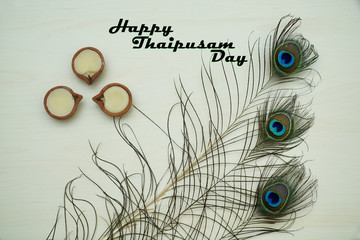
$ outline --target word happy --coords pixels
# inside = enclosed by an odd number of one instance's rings
[[[150,26],[143,24],[139,26],[130,25],[129,20],[125,20],[121,18],[116,26],[112,26],[109,30],[109,34],[115,34],[119,32],[126,33],[124,32],[133,33],[137,34],[132,40],[134,50],[135,49],[169,49],[175,52],[181,49],[210,49],[210,51],[214,53],[212,57],[212,61],[216,62],[224,60],[226,62],[236,62],[238,66],[242,66],[245,61],[247,63],[246,56],[238,56],[226,55],[225,49],[235,49],[233,42],[206,42],[202,40],[198,42],[183,42],[179,40],[175,40],[173,37],[169,37],[166,41],[157,42],[153,41],[152,36],[156,34],[160,34],[166,39],[173,31],[171,26],[158,26],[157,24],[153,24]]]

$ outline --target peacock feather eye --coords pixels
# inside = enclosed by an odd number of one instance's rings
[[[283,75],[288,75],[297,72],[302,62],[302,53],[300,45],[297,42],[291,41],[282,44],[276,48],[274,55],[274,61],[275,67],[278,72]]]
[[[261,205],[264,210],[270,213],[277,213],[281,211],[285,206],[288,199],[289,193],[289,191],[288,186],[282,183],[276,183],[266,187],[263,192],[261,198]]]
[[[291,132],[293,123],[291,116],[288,113],[284,112],[279,112],[270,116],[266,123],[266,132],[268,136],[269,137],[274,140],[283,140],[288,137]]]

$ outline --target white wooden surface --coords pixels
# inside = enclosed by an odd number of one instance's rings
[[[104,155],[131,170],[133,163],[127,160],[129,151],[115,132],[111,118],[103,114],[91,98],[99,92],[102,87],[111,82],[119,82],[128,86],[134,94],[134,103],[164,127],[168,110],[177,99],[172,83],[180,76],[187,87],[195,93],[200,91],[201,50],[185,50],[174,53],[168,50],[132,50],[131,33],[110,35],[107,30],[122,18],[129,19],[132,24],[147,24],[172,25],[175,39],[194,41],[204,40],[213,41],[233,41],[236,47],[235,53],[248,55],[247,49],[248,37],[253,30],[254,37],[264,38],[282,16],[290,13],[303,19],[300,31],[316,46],[321,56],[314,67],[322,74],[322,81],[315,91],[313,109],[316,114],[316,123],[306,140],[311,149],[305,155],[307,159],[314,159],[308,165],[319,180],[318,201],[309,215],[297,221],[294,228],[303,228],[291,235],[275,234],[259,237],[255,239],[313,239],[319,240],[360,239],[360,166],[359,149],[360,87],[359,76],[360,2],[347,0],[297,1],[171,1],[167,0],[151,2],[115,0],[107,1],[0,0],[0,190],[0,239],[44,239],[52,226],[58,207],[62,202],[63,189],[67,181],[79,175],[79,168],[89,172],[96,171],[91,162],[91,153],[88,140],[95,145],[101,143],[101,151]],[[67,121],[58,121],[45,114],[42,101],[47,90],[57,85],[66,85],[84,96],[75,115]],[[95,46],[103,52],[106,63],[104,72],[91,87],[75,77],[70,66],[72,55],[83,46]],[[154,145],[144,144],[149,152],[160,152],[161,148],[155,144],[151,132],[146,132],[144,141]],[[135,113],[131,112],[125,117],[136,123]],[[165,164],[158,159],[152,159],[154,166]],[[246,76],[246,67],[239,69],[241,75]]]

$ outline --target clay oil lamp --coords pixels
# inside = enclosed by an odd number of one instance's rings
[[[47,113],[52,117],[56,119],[65,119],[71,117],[75,112],[79,103],[83,97],[72,90],[68,87],[64,86],[58,86],[49,90],[46,94],[44,98],[44,106]]]
[[[103,112],[111,116],[120,116],[124,114],[128,111],[131,106],[132,102],[132,97],[131,93],[127,87],[121,84],[117,83],[113,83],[106,86],[101,90],[99,94],[93,97],[93,101],[97,103]]]
[[[97,77],[101,74],[104,68],[105,64],[104,58],[102,54],[98,49],[91,47],[86,47],[77,51],[73,57],[72,62],[72,69],[75,74],[81,79],[85,81],[88,85],[92,84]]]

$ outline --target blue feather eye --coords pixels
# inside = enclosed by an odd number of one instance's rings
[[[294,64],[295,60],[295,57],[289,52],[282,50],[281,50],[278,55],[278,61],[281,66],[285,68],[289,68],[290,67]]]
[[[266,187],[263,192],[261,198],[261,205],[264,210],[270,213],[277,213],[281,211],[285,206],[288,199],[289,194],[289,190],[286,184],[282,183],[276,183]]]
[[[269,124],[269,128],[272,134],[276,135],[277,136],[281,136],[285,133],[286,129],[286,127],[280,122],[274,119],[272,120],[271,120]]]
[[[282,200],[280,196],[275,192],[269,190],[265,195],[265,199],[268,204],[272,207],[276,207],[279,206]]]
[[[265,129],[268,136],[269,137],[274,140],[283,140],[288,137],[291,132],[293,123],[292,119],[288,113],[284,112],[279,112],[270,116],[270,117],[267,121],[266,125],[266,129]]]
[[[296,73],[301,66],[302,60],[302,53],[300,45],[297,42],[291,41],[284,43],[277,47],[274,53],[274,61],[275,69],[282,75],[287,75],[291,74]]]

